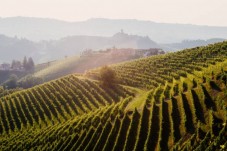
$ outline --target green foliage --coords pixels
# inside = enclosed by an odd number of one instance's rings
[[[179,94],[179,84],[175,84],[173,88],[173,93],[174,91],[173,95],[175,96]]]
[[[193,88],[196,88],[197,86],[197,82],[194,78],[193,80]]]
[[[188,85],[184,80],[183,85],[183,90],[184,92],[188,90]]]
[[[28,59],[28,61],[25,55],[23,62],[23,66],[26,71],[30,72],[34,72],[35,65],[33,60],[30,56]]]
[[[100,80],[101,80],[103,85],[107,87],[112,87],[116,82],[116,74],[114,70],[107,66],[105,66],[101,68],[100,71]]]
[[[17,75],[13,74],[11,75],[10,75],[9,79],[3,84],[6,89],[13,89],[17,87],[17,82],[18,78]]]
[[[22,79],[18,82],[18,86],[24,88],[29,88],[35,86],[39,84],[42,84],[43,83],[43,79],[38,77],[35,77],[31,75],[28,75]]]
[[[0,86],[0,94],[4,92],[4,90],[3,86]]]
[[[223,43],[212,45],[207,47],[195,48],[155,57],[146,58],[116,65],[104,72],[104,77],[114,71],[119,78],[121,83],[128,86],[119,85],[112,81],[108,86],[103,86],[103,81],[91,80],[82,77],[78,77],[71,75],[28,89],[0,97],[0,136],[1,150],[102,150],[193,150],[224,150],[226,147],[226,103],[222,103],[227,99],[225,94],[226,88],[223,83],[223,79],[219,74],[224,71],[218,71],[214,70],[213,75],[205,73],[206,67],[210,66],[216,68],[225,67],[220,61],[226,61],[227,53],[221,49]],[[129,104],[134,103],[139,94],[133,90],[140,88],[144,89],[137,92],[146,94],[146,88],[150,89],[148,94],[141,100],[141,106],[133,106],[136,108],[128,108]],[[101,70],[97,69],[94,74],[100,74]],[[105,80],[109,82],[114,79],[113,77],[109,80]],[[131,89],[130,85],[136,87]],[[199,70],[198,74],[194,70]],[[1,87],[0,92],[4,91]]]
[[[167,84],[165,88],[164,94],[165,98],[166,99],[170,99],[170,97],[171,93],[170,95],[171,87]]]
[[[111,66],[116,72],[118,78],[120,83],[126,85],[143,88],[151,89],[160,85],[165,85],[165,81],[172,82],[173,79],[178,80],[182,77],[186,78],[190,75],[188,73],[192,74],[195,71],[202,71],[203,69],[213,65],[213,62],[217,62],[217,64],[224,61],[227,56],[227,52],[220,48],[227,43],[225,42],[219,43],[214,45],[210,45],[206,47],[201,47],[190,49],[185,50],[174,53],[167,54],[159,56],[155,56],[146,58],[139,59],[134,61],[122,63],[120,64]],[[97,77],[100,69],[96,69],[88,72],[93,77]],[[206,81],[204,78],[204,84]]]

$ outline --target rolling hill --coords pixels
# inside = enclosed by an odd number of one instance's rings
[[[203,40],[183,40],[182,42],[178,43],[162,44],[160,45],[162,49],[167,51],[170,50],[168,51],[180,50],[184,49],[197,47],[201,46],[205,46],[207,45],[216,43],[225,41],[225,39],[215,38],[211,38],[213,39]]]
[[[96,150],[210,150],[226,150],[227,144],[226,135],[227,75],[227,41],[204,47],[200,47],[163,55],[155,56],[117,64],[109,66],[117,73],[118,82],[111,88],[103,87],[100,81],[99,76],[100,68],[91,70],[83,76],[73,75],[69,75],[29,89],[20,91],[0,98],[0,141],[2,150]]]
[[[159,49],[137,49],[127,48],[123,49],[113,48],[108,48],[108,49],[97,51],[88,50],[83,53],[79,56],[77,56],[67,57],[61,60],[58,60],[37,65],[34,73],[33,76],[40,78],[41,78],[45,81],[49,81],[70,74],[74,73],[83,74],[89,70],[95,68],[102,66],[107,65],[118,63],[145,57],[148,56],[146,55],[151,56],[160,54],[164,54],[165,52]]]

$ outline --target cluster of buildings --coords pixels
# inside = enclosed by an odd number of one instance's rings
[[[0,64],[0,70],[10,70],[11,69],[11,65],[7,63],[2,63],[4,64]]]
[[[94,51],[90,49],[84,50],[81,54],[80,56],[83,57],[88,57],[100,55],[106,54],[111,56],[113,57],[130,56],[145,57],[155,55],[162,54],[166,53],[161,49],[157,48],[144,49],[140,49],[124,48],[113,48],[109,49],[97,51]]]
[[[19,64],[15,64],[12,68],[11,64],[7,63],[2,63],[4,64],[0,64],[0,70],[7,71],[11,70],[12,72],[12,70],[15,71],[23,71],[24,69],[23,65]]]

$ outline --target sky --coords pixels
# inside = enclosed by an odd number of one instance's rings
[[[51,18],[68,21],[83,21],[92,18],[99,18],[122,19],[131,19],[146,20],[158,22],[169,23],[176,23],[195,24],[199,25],[222,26],[227,26],[227,0],[0,0],[0,17],[10,17],[19,16],[32,17]]]

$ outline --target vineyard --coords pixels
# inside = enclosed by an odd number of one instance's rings
[[[87,72],[85,76],[69,75],[29,89],[18,91],[0,98],[0,150],[88,150],[98,150],[115,151],[122,150],[127,151],[136,150],[196,150],[200,151],[207,150],[226,150],[227,146],[226,110],[227,102],[227,42],[223,42],[205,47],[200,47],[163,55],[150,57],[122,63],[110,66],[117,74],[118,83],[110,88],[105,87],[101,84],[99,74],[99,68]]]

